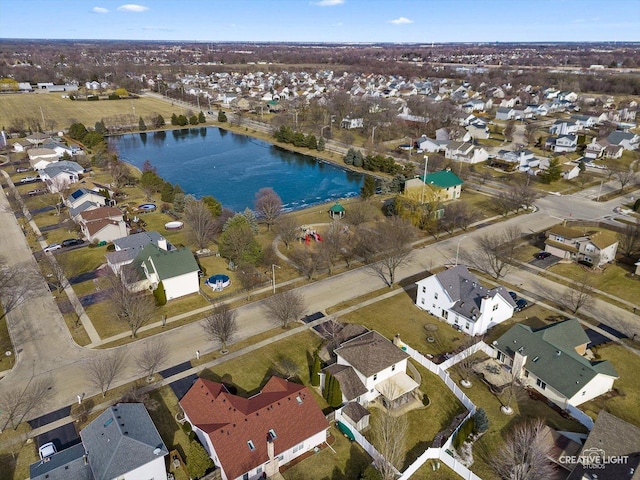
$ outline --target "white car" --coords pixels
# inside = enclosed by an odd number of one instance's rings
[[[44,459],[53,455],[58,452],[57,451],[55,446],[51,441],[40,446],[38,450],[40,458],[40,459]]]
[[[42,250],[45,252],[50,252],[61,249],[62,248],[61,244],[57,243],[55,243],[49,245]]]

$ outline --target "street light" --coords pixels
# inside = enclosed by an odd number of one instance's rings
[[[455,266],[457,266],[458,265],[459,251],[461,241],[466,238],[466,235],[462,237],[457,241],[456,255],[455,260]]]
[[[273,294],[277,293],[276,292],[276,286],[275,269],[276,267],[280,269],[281,267],[275,264],[272,264],[272,284]]]
[[[372,130],[372,143],[375,143],[374,140],[375,131],[377,127],[378,126],[374,126]]]

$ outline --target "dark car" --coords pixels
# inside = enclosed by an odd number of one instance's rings
[[[541,260],[545,259],[551,256],[551,253],[544,251],[537,253],[536,255],[536,259]]]
[[[518,299],[518,297],[516,293],[512,291],[510,291],[508,292],[511,297],[515,303]]]
[[[67,239],[61,242],[61,247],[69,247],[74,246],[81,245],[85,242],[81,239]]]
[[[528,307],[528,303],[527,300],[523,299],[518,299],[516,302],[516,308],[515,310],[519,312]]]

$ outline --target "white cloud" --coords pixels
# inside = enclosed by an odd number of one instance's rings
[[[136,4],[125,4],[118,7],[117,10],[121,11],[130,12],[137,12],[137,13],[146,11],[149,9],[148,7]]]
[[[93,7],[91,11],[93,13],[100,14],[104,14],[109,13],[109,10],[105,8],[96,6],[97,7]]]
[[[409,24],[413,23],[413,21],[407,18],[403,17],[400,17],[396,19],[390,21],[390,23],[398,25],[403,24]]]
[[[312,2],[312,4],[317,6],[324,7],[328,7],[333,6],[340,5],[345,3],[345,0],[321,0],[316,2]]]

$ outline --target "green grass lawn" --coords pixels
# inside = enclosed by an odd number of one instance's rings
[[[640,386],[637,380],[637,376],[640,369],[640,358],[619,345],[611,343],[593,349],[594,353],[598,355],[598,360],[609,360],[613,365],[619,376],[614,385],[614,392],[599,397],[583,404],[580,408],[594,418],[598,412],[602,409],[628,422],[640,427]]]
[[[329,431],[334,439],[331,448],[325,448],[290,468],[283,469],[281,473],[286,480],[356,480],[364,470],[372,461],[371,457],[355,442],[350,442],[333,424]]]
[[[419,468],[411,478],[417,480],[421,480],[425,479],[432,480],[460,480],[461,477],[443,463],[443,462],[435,460],[429,460]],[[435,469],[433,467],[439,463],[439,468]]]
[[[20,480],[30,478],[29,466],[38,460],[37,447],[35,442],[31,441],[29,442],[19,442],[8,447],[4,444],[0,449],[0,480]],[[32,429],[24,422],[18,426],[16,431],[10,428],[0,434],[0,446],[4,440],[8,442],[17,435],[23,435]]]

